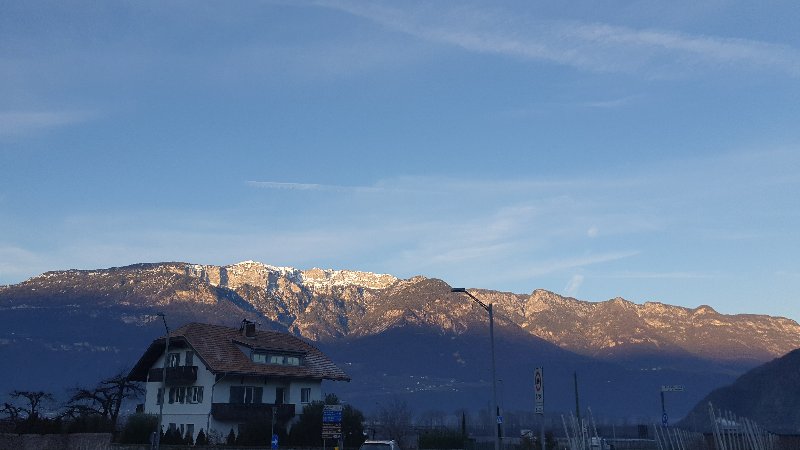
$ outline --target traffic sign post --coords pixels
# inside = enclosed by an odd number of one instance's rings
[[[685,389],[684,385],[662,385],[661,388],[661,392],[683,392]]]
[[[534,374],[534,383],[535,405],[535,414],[544,415],[543,385],[543,368],[536,368]]]
[[[343,409],[342,405],[324,405],[322,427],[322,439],[340,439],[342,436],[342,413]]]
[[[541,448],[545,448],[544,419],[544,402],[543,379],[543,368],[537,367],[534,372],[534,383],[535,405],[535,413],[541,416],[540,431],[540,444]]]
[[[684,392],[685,388],[684,385],[662,385],[660,395],[661,399],[662,413],[662,425],[667,428],[668,424],[668,416],[666,411],[665,402],[665,392]]]

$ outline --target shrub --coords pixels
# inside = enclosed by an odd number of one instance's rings
[[[419,449],[451,449],[464,448],[465,440],[461,432],[447,429],[429,430],[419,436]]]
[[[209,443],[205,433],[203,429],[201,428],[199,432],[195,441],[195,445],[206,445]]]
[[[140,413],[129,416],[123,429],[119,437],[119,442],[129,444],[149,444],[151,434],[158,428],[159,422],[158,416],[149,414],[143,414]]]

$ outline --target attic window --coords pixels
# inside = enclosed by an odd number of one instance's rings
[[[302,364],[302,360],[301,356],[276,353],[254,352],[252,354],[252,361],[257,363],[264,364],[299,366]]]

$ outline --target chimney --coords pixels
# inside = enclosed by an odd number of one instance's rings
[[[246,338],[254,338],[256,331],[256,323],[244,319],[240,328],[240,332],[242,332]]]

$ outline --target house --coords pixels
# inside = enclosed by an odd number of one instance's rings
[[[350,381],[349,377],[318,349],[294,335],[274,331],[256,330],[255,323],[243,321],[240,328],[198,323],[189,323],[152,342],[128,375],[130,380],[146,382],[144,413],[162,415],[162,426],[180,430],[182,435],[191,434],[194,439],[201,428],[210,434],[225,437],[232,428],[237,432],[241,424],[256,422],[288,427],[296,416],[302,413],[303,405],[322,399],[321,380]],[[163,370],[166,361],[166,378]]]

